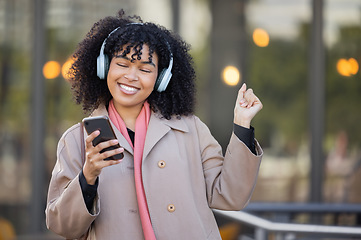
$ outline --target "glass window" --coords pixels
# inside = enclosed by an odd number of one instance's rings
[[[326,121],[325,126],[325,146],[326,156],[325,171],[324,198],[326,202],[349,203],[361,203],[361,193],[359,185],[361,178],[361,128],[358,126],[361,120],[361,77],[359,68],[361,61],[361,2],[357,0],[350,0],[346,1],[336,0],[327,0],[325,3],[325,16],[324,35],[326,46],[326,96],[325,117]]]

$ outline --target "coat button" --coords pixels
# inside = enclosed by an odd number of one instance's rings
[[[166,165],[165,161],[161,160],[158,162],[158,167],[160,168],[164,168]]]
[[[175,206],[173,204],[169,204],[167,208],[168,211],[172,213],[173,212],[175,211]]]

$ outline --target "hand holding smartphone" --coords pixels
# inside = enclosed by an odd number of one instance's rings
[[[111,140],[116,138],[115,134],[109,121],[109,118],[106,116],[98,116],[94,117],[90,117],[84,118],[82,122],[84,127],[88,134],[89,135],[93,132],[99,129],[100,133],[92,142],[94,147],[95,146],[99,144],[99,143]],[[121,153],[109,157],[103,160],[119,160],[123,158],[125,154]],[[100,153],[104,153],[103,152],[120,148],[119,144],[105,148],[104,149],[100,151]]]

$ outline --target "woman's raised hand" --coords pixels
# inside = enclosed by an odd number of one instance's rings
[[[238,92],[238,94],[234,110],[234,123],[241,126],[246,128],[250,128],[251,124],[251,121],[256,114],[261,110],[263,106],[261,102],[258,97],[254,94],[252,89],[247,89],[247,87],[245,83],[244,83]]]

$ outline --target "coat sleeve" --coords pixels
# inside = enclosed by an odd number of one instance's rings
[[[197,118],[196,121],[200,146],[202,162],[206,186],[207,197],[209,206],[212,208],[224,210],[241,210],[246,206],[250,199],[255,187],[263,152],[257,141],[256,142],[256,155],[252,153],[246,145],[233,133],[232,133],[229,144],[227,148],[224,156],[223,156],[221,147],[211,134],[207,126]]]
[[[94,202],[94,207],[92,213],[89,213],[85,204],[80,185],[79,178],[79,174],[82,168],[81,152],[80,148],[81,144],[80,131],[80,124],[77,124],[65,132],[58,143],[57,156],[57,161],[53,170],[48,192],[47,206],[45,211],[46,215],[46,223],[48,228],[58,234],[66,238],[74,239],[80,237],[87,232],[91,224],[95,219],[99,213],[99,200],[97,196]]]

